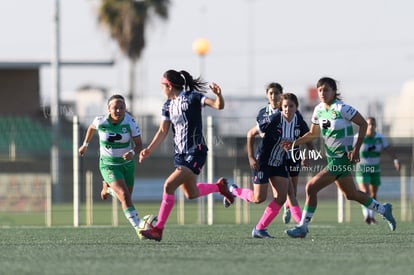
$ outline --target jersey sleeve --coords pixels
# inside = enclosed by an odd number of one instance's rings
[[[299,122],[300,136],[302,136],[306,134],[308,131],[309,133],[309,128],[307,124],[301,115],[298,115]]]
[[[275,113],[274,115],[262,117],[260,121],[257,122],[258,124],[259,129],[261,133],[266,133],[271,126],[272,125],[276,124],[276,121],[280,120],[280,117],[281,113]]]
[[[168,100],[164,103],[161,114],[161,119],[164,120],[168,120],[169,122],[170,118],[170,104],[171,100]]]
[[[266,117],[269,117],[267,116],[266,115],[266,108],[261,108],[263,109],[260,109],[256,117],[256,128],[258,129],[259,133],[263,133],[261,129],[261,124],[266,123],[266,121],[264,121]]]
[[[341,114],[345,119],[350,120],[359,112],[356,109],[349,105],[345,104],[343,104],[341,110],[340,109]]]
[[[131,131],[131,135],[132,137],[136,137],[141,136],[140,128],[139,127],[134,118],[131,116],[129,123]]]
[[[319,125],[319,121],[318,112],[320,107],[319,106],[321,105],[317,105],[314,109],[311,119],[311,123],[314,124]]]
[[[382,144],[382,147],[385,148],[389,147],[390,146],[388,141],[387,139],[383,134],[377,133],[377,134],[381,140]]]
[[[206,106],[205,105],[205,100],[208,98],[206,96],[202,95],[201,94],[200,102],[202,107]]]
[[[99,126],[105,118],[106,117],[102,115],[100,116],[95,117],[91,124],[96,130],[97,128],[98,130]]]

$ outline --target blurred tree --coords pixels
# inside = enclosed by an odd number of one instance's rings
[[[168,9],[170,4],[170,0],[103,0],[98,11],[98,17],[99,23],[107,27],[112,38],[116,40],[120,49],[129,59],[129,85],[128,89],[129,107],[129,111],[134,114],[133,106],[135,87],[135,68],[138,61],[145,46],[145,28],[149,20],[153,16],[157,16],[163,19],[168,19]]]

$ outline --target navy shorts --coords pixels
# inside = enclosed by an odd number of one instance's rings
[[[262,165],[259,171],[255,170],[253,172],[253,183],[256,184],[265,184],[269,183],[269,178],[272,177],[276,176],[288,178],[288,174],[287,167],[284,165],[279,166],[275,167],[275,166]]]
[[[174,157],[174,165],[176,168],[180,166],[184,166],[190,169],[194,174],[199,175],[206,161],[207,156],[207,152],[199,152],[195,155],[187,154],[175,154]]]
[[[295,177],[298,176],[301,168],[301,162],[302,160],[300,159],[296,160],[296,158],[294,163],[293,159],[287,159],[286,164],[289,176],[291,177]]]

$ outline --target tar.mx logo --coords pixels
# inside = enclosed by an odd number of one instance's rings
[[[299,161],[303,159],[307,159],[316,160],[321,159],[323,158],[321,152],[313,149],[311,150],[304,149],[302,150],[294,150],[295,146],[295,142],[294,141],[290,150],[289,148],[289,152],[291,156],[294,163],[296,163],[297,159]]]

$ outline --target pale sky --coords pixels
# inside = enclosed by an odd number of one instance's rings
[[[192,51],[192,42],[199,37],[206,37],[211,43],[211,51],[205,58],[204,75],[206,80],[218,82],[222,86],[224,95],[264,96],[264,86],[273,81],[281,82],[287,92],[293,92],[303,98],[309,86],[314,85],[321,76],[331,76],[339,81],[339,87],[345,101],[364,113],[369,101],[383,101],[388,97],[398,95],[405,82],[414,78],[414,15],[414,0],[351,0],[343,1],[321,0],[173,0],[168,21],[153,20],[147,28],[147,46],[139,66],[137,84],[138,96],[158,96],[162,99],[159,81],[163,72],[169,69],[185,69],[197,77],[200,69],[198,56]],[[96,6],[97,0],[61,0],[61,56],[63,60],[115,60],[115,66],[102,68],[62,68],[61,77],[62,95],[69,95],[80,86],[91,84],[106,87],[111,90],[126,90],[128,86],[128,71],[126,62],[108,35],[97,23]],[[51,58],[52,40],[52,19],[54,0],[0,0],[0,60],[46,60]],[[41,75],[41,91],[45,98],[49,97],[51,86],[50,69],[43,69]]]

